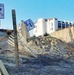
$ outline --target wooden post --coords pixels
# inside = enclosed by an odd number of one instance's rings
[[[14,35],[15,47],[15,56],[16,62],[16,66],[19,66],[19,54],[18,47],[18,43],[17,32],[16,19],[16,15],[15,10],[12,10],[12,17],[13,23]]]

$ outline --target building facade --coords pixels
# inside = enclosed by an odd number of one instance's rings
[[[73,26],[73,23],[68,21],[69,22],[65,21],[61,21],[56,18],[52,18],[46,19],[40,18],[40,20],[39,18],[37,22],[35,22],[35,27],[33,31],[34,35],[37,36],[42,36],[47,33],[48,34],[49,34],[56,31],[57,30],[65,28],[69,26]]]

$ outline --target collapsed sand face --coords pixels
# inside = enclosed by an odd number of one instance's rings
[[[21,40],[19,39],[19,42],[18,43],[19,43],[19,46],[22,49],[18,51],[24,54],[24,55],[26,54],[26,55],[29,54],[29,55],[35,54],[35,55],[47,55],[47,56],[52,56],[52,57],[55,56],[55,57],[59,57],[60,58],[60,57],[63,57],[63,58],[69,58],[69,57],[73,57],[74,56],[74,49],[68,45],[68,44],[56,38],[55,38],[48,35],[48,36],[32,37],[28,39],[28,43],[27,44],[31,50],[31,52],[28,51],[27,49],[24,49],[25,48],[25,45],[24,44],[23,45],[21,45],[21,42],[20,42]],[[5,46],[2,46],[0,45],[0,48],[6,51],[6,50],[10,50],[11,51],[14,52],[14,47],[11,46],[7,42],[9,38],[8,39],[4,40],[4,42],[3,41],[0,44],[2,44],[3,43]],[[4,52],[1,49],[0,52]],[[31,54],[31,52],[34,52]],[[26,52],[28,53],[26,54]],[[23,46],[21,47],[21,46]],[[21,46],[20,46],[21,45]],[[25,54],[24,53],[25,53]]]
[[[9,74],[10,75],[50,75],[48,74],[53,75],[71,75],[71,74],[73,75],[74,73],[74,62],[71,61],[73,60],[69,61],[64,58],[66,58],[73,57],[73,53],[70,49],[70,47],[68,50],[67,46],[69,46],[64,42],[55,38],[49,36],[46,36],[42,37],[33,37],[29,39],[28,40],[28,44],[29,46],[35,54],[39,55],[38,56],[37,58],[33,58],[27,57],[29,58],[23,57],[26,55],[24,54],[24,56],[22,57],[20,57],[20,64],[22,64],[18,67],[15,67],[15,60],[13,52],[14,54],[14,50],[12,51],[13,48],[10,47],[10,51],[8,50],[0,50],[1,51],[3,52],[0,52],[0,58],[3,62],[4,63]],[[66,60],[61,59],[58,58],[62,58],[61,57],[65,59]],[[25,52],[21,52],[23,53],[27,53]],[[3,47],[2,45],[1,47]],[[24,51],[24,49],[22,50]],[[4,43],[5,45],[5,42]]]
[[[69,49],[71,48],[73,47],[71,47],[67,44],[64,42],[58,39],[48,36],[42,36],[44,37],[39,36],[41,37],[32,37],[28,39],[28,45],[29,45],[31,49],[33,49],[34,52],[38,54],[43,54],[43,55],[47,54],[52,56],[56,55],[54,56],[58,57],[56,56],[60,57],[58,56],[66,58],[73,57],[74,56],[74,52]],[[69,46],[70,47],[70,48],[66,48]]]

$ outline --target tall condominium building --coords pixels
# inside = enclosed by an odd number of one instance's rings
[[[48,34],[49,34],[56,31],[57,30],[65,28],[69,26],[72,26],[74,24],[72,22],[59,20],[56,18],[52,18],[46,19],[40,18],[40,20],[39,18],[37,22],[35,22],[35,27],[33,31],[34,35],[37,36],[42,36],[47,33]]]

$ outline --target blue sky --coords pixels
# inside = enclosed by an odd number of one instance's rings
[[[31,19],[35,22],[35,20],[36,22],[38,18],[50,18],[55,17],[62,20],[73,21],[74,23],[74,0],[0,0],[0,3],[4,3],[5,9],[4,7],[5,11],[4,9],[5,13],[5,19],[1,19],[1,24],[0,28],[4,28],[13,29],[12,19],[12,15],[11,10],[14,9],[16,10],[16,13],[17,25],[22,21],[20,20],[24,20],[24,21],[30,18]]]

